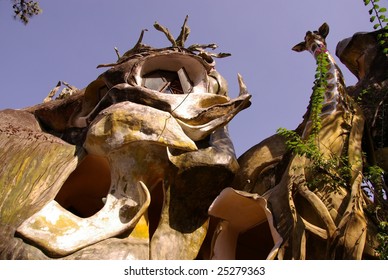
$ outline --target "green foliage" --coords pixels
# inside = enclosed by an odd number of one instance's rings
[[[379,223],[379,232],[377,235],[377,239],[379,243],[377,250],[379,253],[379,255],[380,259],[384,260],[388,260],[388,222],[384,221]]]
[[[388,18],[384,15],[387,11],[386,7],[382,7],[378,4],[380,0],[363,0],[365,6],[370,6],[370,9],[368,10],[370,17],[370,23],[374,23],[373,28],[375,30],[383,30],[383,32],[379,34],[378,33],[377,39],[379,43],[379,44],[382,48],[384,54],[388,55]]]
[[[374,206],[376,209],[375,208],[374,212],[376,216],[377,214],[376,210],[381,208],[381,205],[384,204],[385,196],[386,195],[384,191],[384,178],[383,180],[384,171],[382,168],[376,165],[371,166],[367,167],[363,174],[363,179],[365,184],[367,185],[371,185],[368,189],[368,193],[371,193],[374,201],[375,202],[375,206]]]
[[[351,173],[351,169],[346,156],[338,157],[331,155],[331,157],[324,157],[318,146],[319,140],[319,132],[321,128],[321,115],[324,99],[324,95],[327,89],[327,82],[326,78],[329,67],[329,63],[328,54],[324,51],[316,57],[317,68],[316,68],[314,85],[310,103],[310,112],[311,130],[307,138],[303,139],[294,131],[288,130],[284,128],[278,128],[277,133],[285,138],[287,149],[298,155],[307,157],[312,163],[308,167],[312,173],[316,175],[307,182],[309,188],[313,190],[322,186],[328,187],[334,190],[339,186],[346,187]]]
[[[371,186],[368,188],[368,192],[371,193],[371,199],[375,202],[366,209],[371,215],[378,226],[377,242],[379,242],[379,246],[376,249],[379,254],[380,259],[388,260],[388,221],[388,210],[386,206],[386,195],[388,195],[384,192],[383,183],[384,185],[383,176],[384,170],[378,166],[369,166],[364,174],[364,181],[369,182]]]
[[[369,94],[369,88],[364,88],[357,97],[357,103],[361,104],[363,100],[363,98]]]
[[[302,140],[300,136],[293,131],[288,130],[284,128],[279,128],[277,132],[279,134],[286,138],[286,144],[288,149],[300,155],[304,155],[311,159],[316,159],[320,157],[318,148],[315,143],[316,138],[321,128],[321,120],[320,113],[321,115],[324,99],[324,95],[327,89],[327,82],[326,78],[328,71],[329,60],[326,52],[322,52],[316,56],[316,62],[317,65],[316,70],[313,91],[310,102],[310,118],[312,125],[311,132],[306,140]]]
[[[380,259],[388,260],[388,217],[387,200],[386,196],[388,195],[384,190],[385,183],[383,177],[384,170],[378,166],[370,166],[364,173],[364,182],[370,183],[368,188],[374,203],[368,207],[367,211],[373,214],[375,221],[379,226],[379,231],[377,235],[377,239],[379,243],[377,250]],[[370,23],[373,23],[373,29],[382,31],[377,36],[377,40],[384,54],[388,57],[388,19],[385,15],[387,9],[379,5],[380,0],[363,0],[365,6],[369,6]],[[358,101],[362,101],[363,95],[369,94],[369,87],[362,92]]]
[[[308,137],[305,141],[294,131],[288,130],[284,128],[278,128],[277,133],[285,138],[287,149],[298,155],[307,157],[311,161],[311,165],[308,166],[309,171],[315,174],[307,183],[309,189],[313,190],[324,186],[334,191],[338,186],[347,187],[350,177],[351,171],[351,167],[348,161],[348,157],[344,156],[338,157],[334,155],[330,157],[324,157],[318,146],[317,147],[316,137]]]
[[[327,89],[327,83],[326,76],[328,72],[328,67],[329,63],[328,56],[326,52],[321,52],[323,53],[318,54],[316,58],[317,67],[316,69],[314,85],[313,92],[311,100],[311,113],[312,129],[310,137],[315,137],[318,133],[321,128],[321,120],[320,115],[322,111],[322,108],[324,100],[324,95]]]
[[[306,140],[304,140],[294,131],[283,128],[279,128],[277,131],[278,134],[282,136],[286,139],[286,143],[287,149],[298,155],[302,156],[306,156],[308,159],[319,161],[322,156],[313,138],[311,137]]]
[[[376,165],[375,165],[367,168],[367,172],[364,175],[365,178],[373,182],[375,182],[381,180],[382,174],[383,176],[384,171],[382,168]]]
[[[30,18],[41,13],[42,11],[37,1],[16,0],[13,0],[14,5],[13,3],[14,18],[19,20],[26,25],[27,24],[29,23]]]
[[[338,168],[338,159],[325,159],[317,144],[319,142],[318,135],[322,125],[321,122],[321,115],[324,99],[324,95],[327,89],[327,82],[326,78],[328,71],[329,61],[328,54],[324,51],[317,55],[316,60],[317,65],[315,75],[313,91],[310,102],[310,112],[311,130],[306,140],[304,139],[294,131],[288,130],[284,128],[279,128],[277,133],[285,138],[287,149],[300,156],[305,156],[313,162],[311,168],[315,171],[324,175],[318,178],[318,177],[310,182],[308,182],[310,188],[315,189],[318,183],[318,182],[331,181]],[[336,182],[342,181],[336,178]]]

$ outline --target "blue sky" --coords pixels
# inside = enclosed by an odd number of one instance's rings
[[[242,75],[252,97],[252,106],[241,112],[230,122],[229,129],[238,156],[264,139],[274,134],[279,127],[296,128],[306,110],[312,90],[316,62],[308,52],[296,53],[290,49],[302,40],[306,31],[317,29],[324,21],[330,25],[330,33],[327,39],[329,49],[334,56],[337,43],[357,32],[373,30],[367,9],[361,0],[279,0],[275,1],[241,0],[234,1],[208,0],[185,1],[181,0],[144,0],[140,1],[120,0],[39,0],[43,13],[33,18],[27,26],[13,20],[11,0],[0,0],[0,85],[0,109],[11,108],[17,109],[40,103],[60,79],[80,88],[85,87],[106,69],[96,69],[97,64],[114,62],[116,58],[114,47],[123,53],[134,45],[142,29],[147,28],[143,42],[154,47],[165,47],[170,45],[164,35],[153,28],[153,23],[157,21],[168,28],[174,35],[178,35],[185,16],[189,15],[188,25],[192,29],[186,45],[197,43],[217,43],[219,47],[216,51],[233,53],[231,57],[216,60],[216,69],[228,80],[230,97],[236,97],[238,93],[237,72]],[[352,85],[357,82],[353,75],[336,59],[344,74],[347,85]],[[386,6],[387,1],[379,1]]]

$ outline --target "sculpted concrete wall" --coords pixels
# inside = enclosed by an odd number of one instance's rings
[[[20,110],[4,110],[0,112],[0,259],[315,259],[356,259],[377,257],[376,221],[369,217],[366,209],[375,203],[367,197],[362,189],[364,166],[378,164],[386,171],[385,143],[378,143],[382,132],[377,125],[383,122],[378,112],[354,101],[366,87],[372,85],[379,89],[385,88],[386,74],[380,73],[382,61],[375,46],[374,34],[358,34],[340,43],[337,48],[338,56],[361,81],[354,87],[346,89],[333,57],[328,53],[326,88],[320,116],[321,129],[314,132],[310,108],[294,134],[304,141],[314,134],[314,142],[324,162],[345,157],[350,167],[345,179],[336,172],[343,162],[333,167],[317,166],[314,158],[288,151],[287,139],[279,135],[273,135],[254,146],[237,159],[226,127],[236,114],[250,106],[250,96],[242,79],[239,75],[240,95],[232,100],[228,95],[227,83],[216,70],[214,58],[228,56],[223,53],[216,54],[207,50],[216,48],[214,44],[185,47],[185,41],[190,31],[185,19],[180,36],[175,39],[166,28],[156,23],[155,28],[164,33],[172,47],[156,49],[142,43],[144,30],[136,45],[114,63],[101,65],[109,69],[80,91],[66,83],[67,92],[52,100],[61,83],[49,94],[44,103]],[[316,60],[320,53],[327,53],[325,39],[330,29],[324,23],[317,31],[307,33],[305,39],[294,47],[295,51],[308,50]],[[341,178],[342,183],[334,187],[327,178]],[[377,105],[386,99],[376,99]]]

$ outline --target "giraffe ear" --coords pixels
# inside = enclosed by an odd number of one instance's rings
[[[301,52],[307,49],[306,46],[305,42],[302,42],[298,44],[293,47],[292,50],[297,52]]]
[[[329,26],[326,22],[324,23],[320,26],[318,31],[320,35],[324,38],[326,38],[329,33]]]

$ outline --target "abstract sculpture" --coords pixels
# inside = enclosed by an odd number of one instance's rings
[[[172,47],[156,49],[142,43],[144,29],[136,45],[122,56],[115,63],[98,65],[110,68],[81,91],[63,82],[67,88],[56,100],[52,100],[62,83],[49,93],[42,104],[19,110],[0,110],[0,259],[358,259],[379,257],[378,224],[387,213],[387,168],[384,113],[385,97],[387,90],[386,57],[381,57],[376,46],[376,33],[358,34],[339,43],[336,54],[360,80],[355,87],[346,88],[342,74],[327,48],[325,39],[330,27],[325,23],[316,32],[307,31],[304,41],[293,47],[294,52],[309,51],[317,61],[316,80],[304,120],[294,131],[282,130],[251,148],[237,160],[226,126],[236,114],[250,105],[250,96],[239,74],[240,95],[235,99],[229,99],[226,82],[215,68],[214,56],[220,58],[229,55],[224,53],[215,54],[206,50],[216,48],[216,44],[184,46],[189,33],[186,16],[180,35],[175,39],[165,27],[155,22],[154,27],[166,35]],[[365,169],[379,165],[385,173],[373,177],[365,175]],[[374,87],[369,99],[359,99]]]
[[[166,28],[156,23],[155,27],[166,35],[173,47],[157,49],[142,44],[143,31],[135,47],[122,56],[84,90],[79,91],[64,99],[55,100],[21,110],[5,110],[1,112],[1,176],[0,203],[1,225],[0,258],[37,259],[57,258],[72,259],[195,259],[207,232],[208,222],[208,207],[239,167],[225,126],[238,112],[248,107],[250,97],[240,76],[240,95],[232,101],[227,95],[227,84],[215,68],[213,57],[221,57],[226,54],[212,54],[205,49],[216,48],[215,44],[183,47],[189,32],[185,19],[180,36],[175,40]]]

